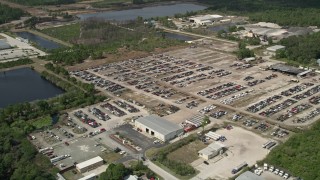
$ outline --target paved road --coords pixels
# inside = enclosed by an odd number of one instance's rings
[[[154,172],[159,175],[166,180],[179,180],[179,179],[169,173],[158,166],[150,161],[151,160],[146,160],[144,164],[150,169]]]

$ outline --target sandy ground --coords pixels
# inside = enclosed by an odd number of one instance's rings
[[[215,132],[221,135],[223,135],[228,139],[223,144],[227,146],[228,150],[226,153],[228,156],[219,157],[209,160],[209,165],[205,165],[204,163],[198,164],[195,165],[195,168],[201,172],[197,176],[192,179],[197,180],[209,178],[220,179],[224,179],[232,177],[231,170],[235,167],[244,162],[248,162],[249,166],[254,165],[256,161],[264,159],[268,153],[268,150],[262,148],[262,145],[267,142],[267,139],[261,137],[251,132],[238,127],[235,127],[231,130],[222,129]]]

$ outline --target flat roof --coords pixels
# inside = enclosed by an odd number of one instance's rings
[[[290,74],[297,75],[305,71],[302,69],[297,68],[292,66],[281,63],[279,63],[277,64],[271,65],[269,68],[269,69],[278,71]]]
[[[94,164],[100,162],[104,160],[99,156],[96,157],[91,159],[90,159],[86,161],[80,163],[75,166],[79,169],[81,169]]]
[[[210,145],[203,149],[198,152],[202,154],[208,155],[212,154],[214,152],[218,151],[226,146],[224,145],[223,144],[218,142],[213,142],[215,143],[211,143]]]
[[[202,123],[205,116],[201,114],[197,114],[192,117],[186,120],[186,122],[196,126],[197,127],[201,126]]]
[[[136,122],[138,122],[163,135],[166,135],[179,130],[183,130],[181,129],[183,128],[178,125],[168,121],[167,120],[156,115],[148,115],[150,116],[142,117],[136,120]]]
[[[247,171],[238,176],[235,180],[265,180],[265,179],[249,171]]]
[[[204,21],[218,18],[222,18],[224,16],[218,15],[202,15],[204,16],[199,16],[188,18],[191,19],[196,19],[202,21]]]
[[[286,47],[281,45],[280,45],[277,45],[269,47],[268,46],[267,50],[270,51],[276,52],[278,50],[283,49]]]
[[[92,173],[88,175],[77,180],[84,180],[93,179],[91,178],[98,176],[94,173]]]

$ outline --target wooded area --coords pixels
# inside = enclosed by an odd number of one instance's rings
[[[0,3],[0,24],[7,23],[13,20],[17,20],[21,18],[20,17],[26,14],[25,12],[20,9],[16,8],[12,8],[6,5]]]
[[[266,162],[275,166],[283,168],[289,171],[289,173],[294,175],[299,176],[305,180],[315,180],[320,178],[320,158],[319,154],[320,150],[320,145],[319,141],[320,137],[320,122],[317,122],[312,129],[292,136],[288,141],[283,144],[278,146],[270,152],[266,160]]]
[[[317,65],[316,59],[320,59],[320,34],[319,32],[306,36],[292,36],[288,38],[280,40],[280,44],[286,46],[285,50],[278,51],[276,55],[276,58],[287,58],[288,60],[296,62],[303,65]]]
[[[9,1],[20,4],[32,6],[37,5],[52,5],[65,4],[69,4],[74,3],[77,1],[75,0],[9,0]]]
[[[182,41],[171,39],[167,39],[161,36],[162,32],[149,25],[145,25],[142,18],[137,18],[137,20],[127,21],[119,23],[107,21],[100,19],[93,18],[82,22],[78,28],[80,29],[78,39],[76,34],[70,35],[74,38],[66,38],[76,45],[71,48],[53,50],[51,54],[46,57],[46,59],[51,60],[56,63],[59,63],[69,65],[80,63],[87,58],[96,59],[103,58],[105,53],[117,53],[119,48],[124,48],[127,50],[145,51],[150,52],[157,48],[166,48],[172,46],[183,44]],[[59,28],[54,30],[53,29],[45,31],[44,33],[49,32],[54,32],[55,37],[63,40],[60,34],[66,31],[64,28]],[[71,27],[75,28],[78,26],[73,26]]]
[[[25,59],[18,59],[20,60],[6,62],[0,63],[0,69],[10,68],[13,67],[21,65],[32,64],[33,62],[32,60],[28,58],[23,58]]]
[[[277,23],[281,25],[290,25],[301,26],[320,25],[320,19],[319,15],[320,11],[320,1],[316,0],[307,0],[303,1],[299,0],[262,0],[258,1],[254,0],[230,0],[226,1],[212,0],[197,0],[200,2],[209,4],[212,6],[207,10],[216,10],[228,13],[232,12],[236,14],[247,15],[249,16],[250,20],[256,22],[261,21],[272,22]]]

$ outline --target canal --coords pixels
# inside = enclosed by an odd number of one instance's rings
[[[31,42],[36,44],[39,47],[43,49],[50,50],[51,50],[63,47],[64,46],[60,44],[49,40],[34,34],[29,32],[17,32],[16,34],[21,37],[25,39],[27,39]]]
[[[37,100],[46,99],[57,96],[60,94],[64,93],[64,91],[43,78],[35,71],[28,68],[21,68],[19,69],[11,70],[4,72],[0,72],[0,108],[3,108],[9,105],[19,103],[32,101]]]

